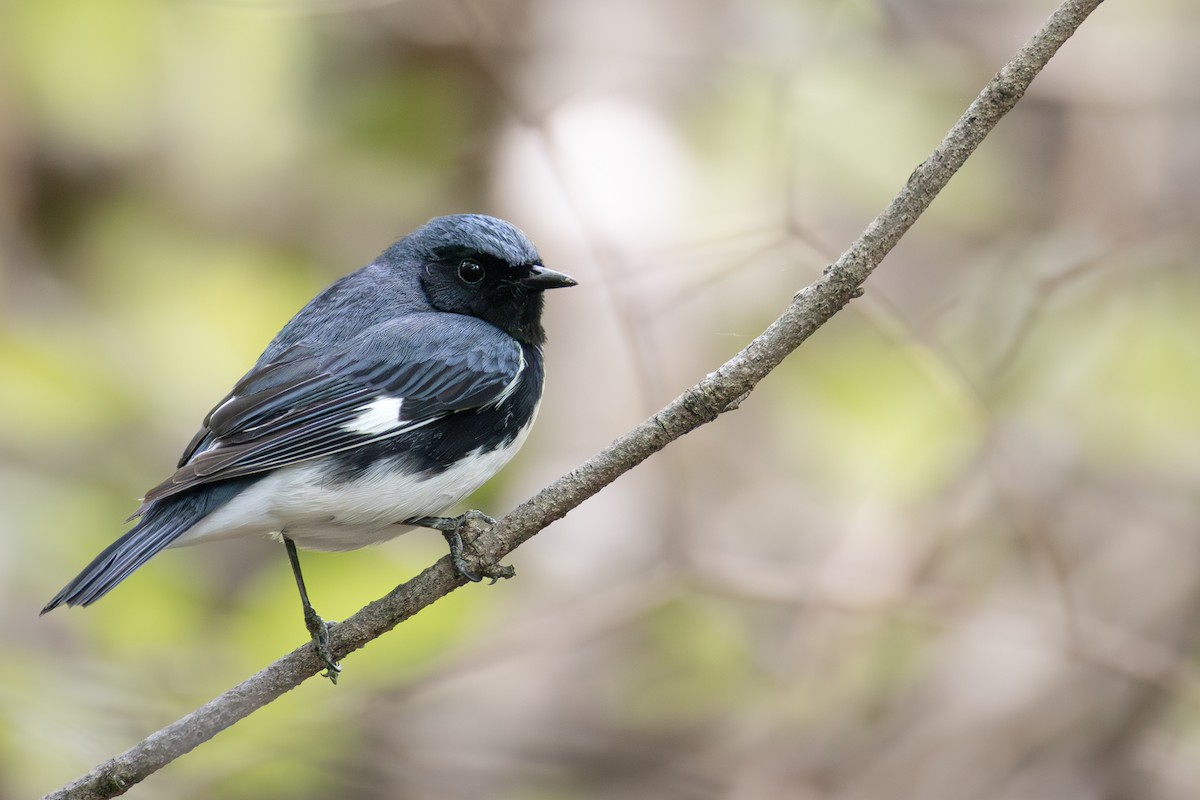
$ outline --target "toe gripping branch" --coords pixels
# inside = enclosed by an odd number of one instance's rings
[[[490,583],[495,584],[501,578],[512,578],[515,574],[515,569],[511,565],[491,564],[480,564],[479,574],[473,571],[467,561],[465,553],[479,536],[497,523],[494,519],[476,510],[471,510],[457,517],[424,517],[407,520],[406,524],[422,526],[440,531],[447,542],[453,567],[456,573],[468,581],[479,582],[484,577],[491,578]]]
[[[440,531],[448,544],[453,568],[458,575],[471,582],[479,582],[484,577],[490,578],[493,585],[501,578],[512,578],[516,569],[507,565],[485,563],[480,565],[478,574],[472,570],[467,560],[466,553],[478,536],[496,524],[494,519],[474,509],[458,517],[424,517],[407,520],[406,524],[432,528]],[[330,631],[333,624],[322,619],[311,605],[300,568],[296,545],[285,535],[283,539],[303,606],[305,624],[317,653],[326,668],[323,676],[336,684],[342,667],[333,657],[330,645]]]

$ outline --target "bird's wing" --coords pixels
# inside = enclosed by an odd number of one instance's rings
[[[141,511],[152,501],[204,484],[279,468],[393,437],[453,413],[498,404],[514,390],[525,364],[520,344],[484,321],[461,315],[424,313],[410,315],[373,327],[333,354],[319,354],[302,345],[291,348],[272,361],[257,366],[208,414],[199,433],[188,446],[174,475],[146,494]]]

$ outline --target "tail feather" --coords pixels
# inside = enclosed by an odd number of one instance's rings
[[[244,488],[247,480],[214,484],[197,491],[152,502],[144,509],[140,519],[132,528],[97,555],[82,571],[49,601],[40,613],[44,614],[61,605],[89,605],[105,595],[142,565],[206,516],[227,502]]]

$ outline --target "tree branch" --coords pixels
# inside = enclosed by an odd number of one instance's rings
[[[818,281],[797,293],[783,314],[736,356],[583,465],[549,485],[478,538],[474,546],[483,562],[496,563],[504,556],[669,443],[734,408],[761,380],[857,294],[862,284],[1000,120],[1017,103],[1040,70],[1102,0],[1065,0],[1038,32],[987,85],[930,156],[917,167],[892,201]],[[123,793],[149,775],[324,669],[310,644],[305,644],[220,696],[46,797],[51,798],[109,798]],[[382,598],[376,600],[333,629],[331,649],[338,659],[360,648],[463,584],[446,557]]]

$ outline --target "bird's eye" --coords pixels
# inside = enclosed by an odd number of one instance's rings
[[[477,262],[473,260],[467,259],[462,261],[459,265],[457,274],[460,279],[468,284],[477,284],[482,281],[485,275],[485,269]]]

